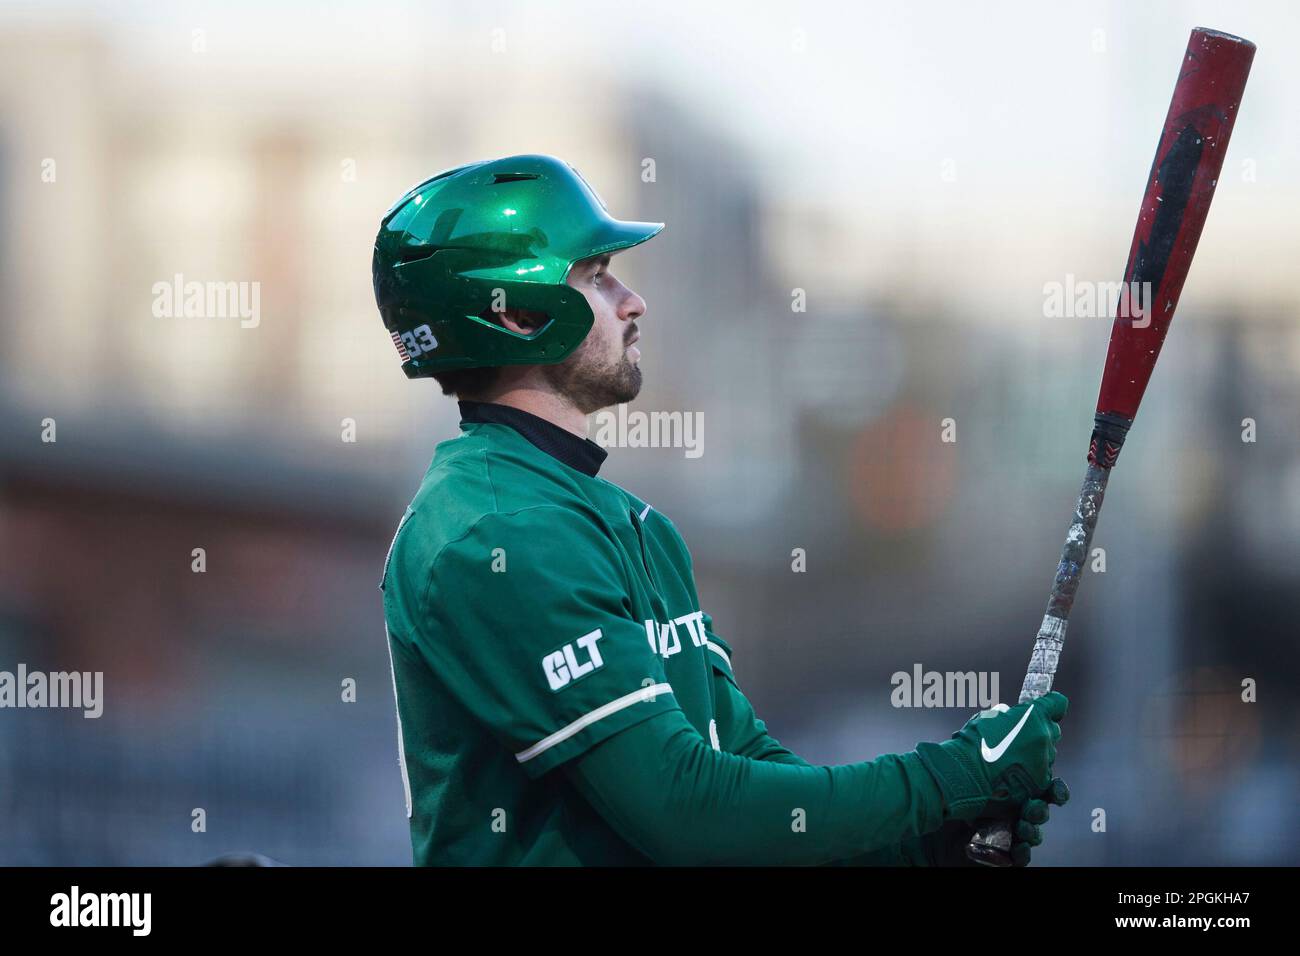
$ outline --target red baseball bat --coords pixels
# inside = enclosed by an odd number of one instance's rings
[[[1203,28],[1192,30],[1149,174],[1125,271],[1119,310],[1113,325],[1088,454],[1088,466],[1019,699],[1022,704],[1050,692],[1064,641],[1066,629],[1110,473],[1136,415],[1170,325],[1209,210],[1256,47],[1242,38]],[[984,821],[978,828],[967,849],[971,860],[993,866],[1011,865],[1012,828],[1007,821]]]

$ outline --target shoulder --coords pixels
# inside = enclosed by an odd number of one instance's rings
[[[498,509],[481,513],[455,537],[443,542],[431,559],[431,564],[441,568],[451,568],[499,557],[509,557],[533,564],[591,568],[598,555],[613,556],[616,552],[615,543],[589,511],[553,503],[538,503],[508,510]]]
[[[562,475],[538,462],[533,451],[485,428],[438,445],[432,464],[399,527],[386,562],[385,583],[390,585],[425,586],[434,568],[472,567],[501,555],[575,560],[574,554],[612,546],[601,511]]]
[[[412,571],[426,570],[445,547],[466,535],[482,515],[495,512],[497,504],[488,466],[488,450],[484,443],[471,441],[467,435],[438,444],[431,465],[403,516],[395,535],[385,565],[385,583],[402,583]]]
[[[411,503],[399,537],[403,541],[420,542],[419,550],[428,560],[482,526],[528,528],[534,521],[554,520],[559,512],[581,508],[581,496],[523,439],[506,426],[472,426],[458,438],[439,443],[431,465]]]

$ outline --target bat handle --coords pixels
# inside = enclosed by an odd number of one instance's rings
[[[1118,427],[1124,420],[1111,416],[1098,415],[1090,448],[1089,463],[1068,531],[1049,598],[1048,606],[1037,636],[1019,699],[1021,705],[1050,692],[1064,642],[1068,621],[1102,504],[1110,472],[1123,442],[1127,424]],[[974,862],[993,867],[1012,866],[1013,821],[997,818],[977,820],[975,832],[967,845],[967,856]]]
[[[975,832],[967,845],[967,855],[973,862],[992,867],[1010,867],[1013,861],[1011,856],[1012,838],[1011,822],[1005,820],[986,819],[978,822]]]

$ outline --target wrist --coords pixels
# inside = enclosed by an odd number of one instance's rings
[[[917,745],[916,752],[922,764],[934,779],[940,790],[944,805],[945,818],[970,821],[978,817],[991,798],[992,791],[984,773],[961,740],[953,739],[939,743],[925,742]]]

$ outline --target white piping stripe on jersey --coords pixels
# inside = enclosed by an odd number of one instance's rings
[[[379,589],[383,590],[386,579],[389,562],[398,536],[403,526],[413,513],[412,511],[406,510],[395,531],[385,558]]]
[[[409,820],[412,816],[412,803],[409,777],[405,757],[403,733],[400,714],[400,707],[397,700],[397,690],[391,640],[387,625],[385,622],[385,637],[390,659],[390,670],[395,702],[399,764],[404,791],[406,815]]]
[[[706,641],[706,646],[720,656],[728,665],[730,668],[731,662],[729,656],[721,646],[711,641]]]
[[[657,696],[673,693],[669,683],[660,683],[652,686],[645,687],[612,701],[584,715],[525,750],[515,754],[517,762],[524,763],[581,732],[585,728],[634,704],[648,700],[653,701]]]
[[[639,520],[644,521],[648,515],[651,510],[651,505],[647,504],[644,510],[639,514]]]

